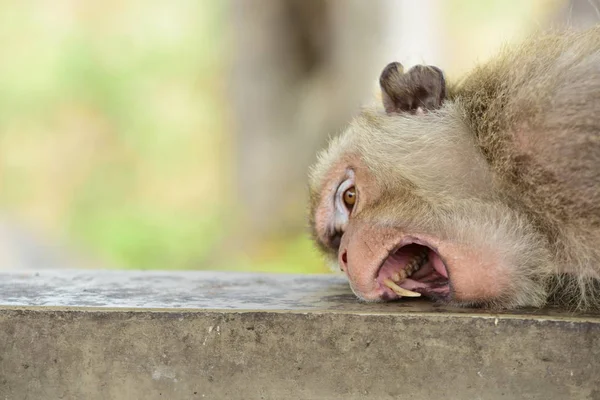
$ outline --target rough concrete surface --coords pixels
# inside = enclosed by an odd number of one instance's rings
[[[342,278],[329,276],[295,276],[190,272],[174,273],[74,271],[42,271],[38,273],[0,273],[0,399],[437,399],[600,399],[600,316],[568,314],[557,310],[523,310],[516,313],[487,313],[480,310],[459,310],[436,306],[422,300],[366,305],[355,300]]]

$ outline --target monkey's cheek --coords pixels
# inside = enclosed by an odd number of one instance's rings
[[[489,301],[505,296],[510,291],[512,271],[496,251],[470,248],[463,245],[451,244],[443,244],[438,248],[444,259],[447,267],[452,294],[452,300],[468,302]]]

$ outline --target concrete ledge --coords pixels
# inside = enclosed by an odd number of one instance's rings
[[[343,279],[337,277],[237,274],[197,272],[173,273],[74,271],[0,274],[0,399],[399,399],[600,399],[600,315],[570,315],[557,310],[525,311],[499,314],[437,307],[421,300],[382,304],[360,304],[352,295]]]

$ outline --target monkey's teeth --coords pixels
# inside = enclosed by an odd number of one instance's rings
[[[402,270],[406,272],[406,277],[410,276],[424,265],[428,257],[428,251],[426,250],[420,254],[414,257],[407,265],[407,266]]]
[[[390,279],[385,279],[384,282],[385,286],[386,286],[396,293],[397,295],[405,297],[420,297],[421,295],[420,293],[414,292],[403,288],[397,285]]]
[[[398,284],[403,282],[414,273],[420,269],[426,262],[428,258],[428,250],[424,250],[419,254],[415,256],[402,268],[392,273],[389,279],[384,280],[384,284],[391,289],[398,295],[406,297],[419,297],[421,294],[402,288]]]

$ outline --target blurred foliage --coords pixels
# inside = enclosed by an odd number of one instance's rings
[[[224,2],[198,1],[157,2],[129,1],[122,2],[64,1],[45,2],[0,2],[0,45],[4,52],[0,70],[0,148],[1,206],[103,260],[109,265],[150,268],[192,268],[201,262],[224,232],[220,218],[227,179],[227,156],[223,151],[228,139],[224,128],[222,100],[223,84]]]

